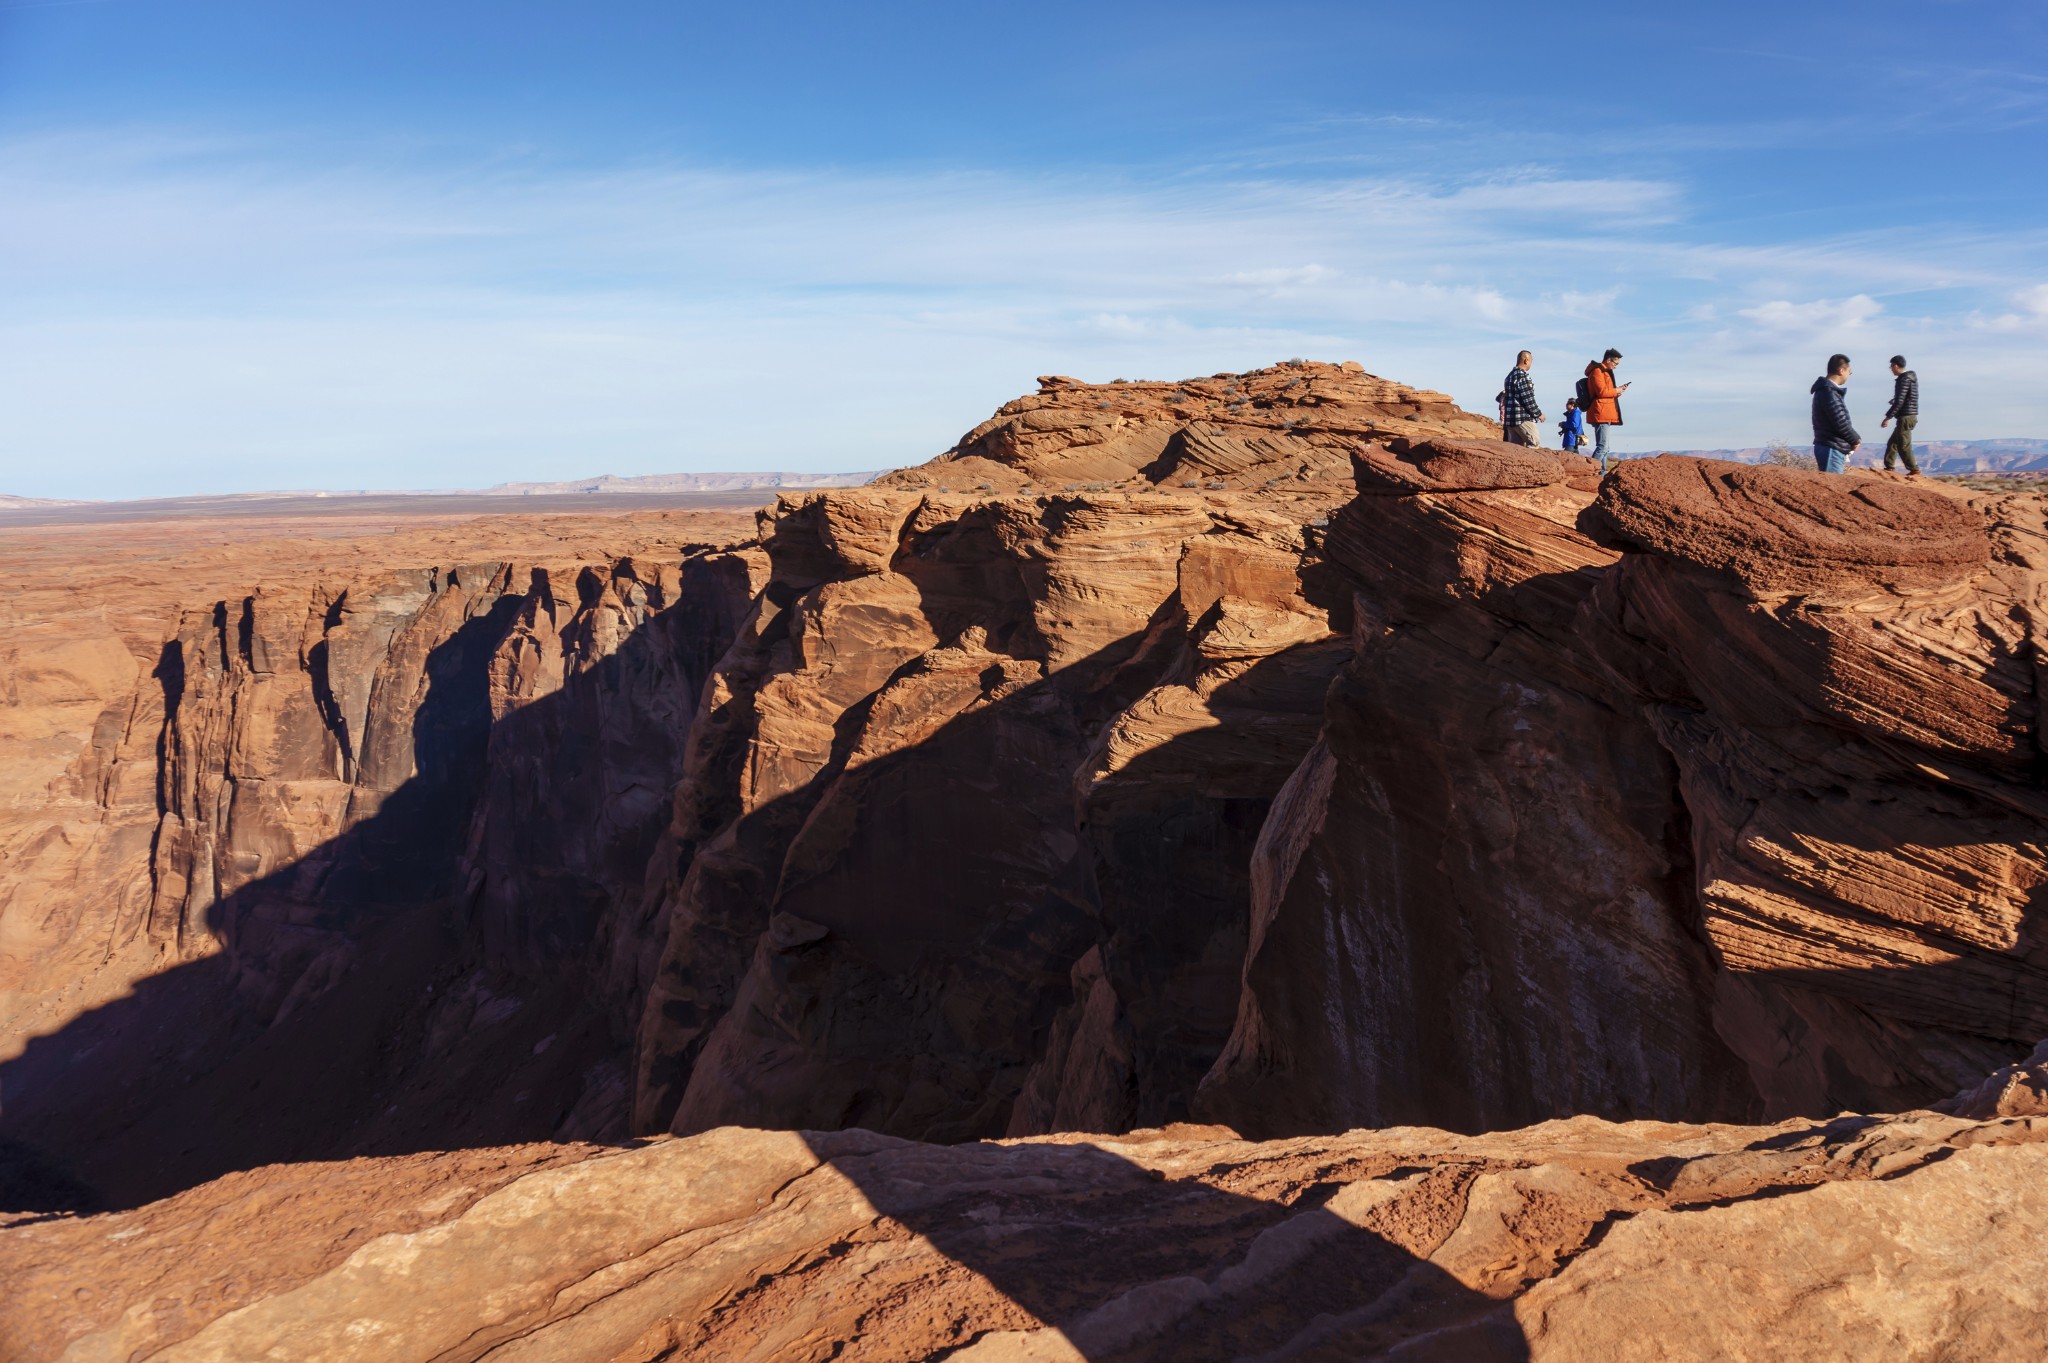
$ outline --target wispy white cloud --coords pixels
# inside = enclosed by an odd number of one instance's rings
[[[1596,218],[1607,227],[1619,224],[1637,226],[1674,220],[1682,203],[1681,187],[1669,181],[1615,178],[1609,179],[1573,178],[1552,173],[1538,173],[1462,187],[1444,197],[1454,211]]]
[[[1455,394],[1483,411],[1516,348],[1536,349],[1540,392],[1560,395],[1582,358],[1612,343],[1630,353],[1634,447],[1746,445],[1778,432],[1818,359],[1840,344],[1937,352],[1922,369],[1937,416],[1944,383],[1962,435],[2048,432],[2037,398],[1975,375],[1997,356],[2047,362],[2048,242],[2032,238],[1854,233],[1754,247],[1702,239],[1687,230],[1685,186],[1662,180],[1591,180],[1526,168],[1438,182],[1413,175],[1325,179],[748,172],[659,164],[568,170],[511,157],[448,168],[374,169],[246,139],[101,133],[0,145],[0,459],[6,491],[103,496],[257,485],[466,485],[509,478],[714,467],[867,468],[928,457],[1039,373],[1172,377],[1320,354]]]
[[[1859,331],[1885,311],[1883,305],[1867,294],[1859,294],[1840,300],[1820,299],[1798,302],[1785,299],[1775,299],[1747,308],[1738,309],[1738,314],[1768,330],[1809,335]]]
[[[1972,326],[1981,331],[2007,335],[2014,333],[2048,332],[2048,284],[2014,291],[2009,300],[2014,309],[1995,313],[1973,313],[1969,319]]]

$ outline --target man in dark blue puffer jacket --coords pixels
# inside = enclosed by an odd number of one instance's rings
[[[1896,419],[1898,423],[1886,445],[1883,464],[1887,472],[1893,471],[1897,461],[1902,458],[1909,477],[1919,477],[1920,472],[1913,448],[1913,433],[1917,424],[1918,408],[1917,374],[1908,368],[1903,355],[1895,355],[1891,361],[1891,371],[1895,379],[1894,395],[1881,423],[1881,428]]]
[[[1827,375],[1816,380],[1811,388],[1814,453],[1818,468],[1823,472],[1841,473],[1846,471],[1849,456],[1862,442],[1851,421],[1846,406],[1846,383],[1852,371],[1848,356],[1838,353],[1829,358]]]

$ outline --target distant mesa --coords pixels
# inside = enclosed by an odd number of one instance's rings
[[[799,490],[856,487],[867,484],[886,470],[839,473],[749,472],[680,473],[625,477],[607,474],[591,478],[550,482],[510,482],[479,489],[380,490],[271,490],[147,500],[165,506],[311,499],[476,497],[605,495],[614,496],[663,496],[760,490]],[[46,499],[0,494],[0,511],[39,511],[107,505],[105,501]]]
[[[55,499],[43,499],[0,494],[0,511],[11,510],[32,510],[51,509],[79,505],[79,502]]]
[[[1915,452],[1925,473],[1953,476],[1961,475],[2048,472],[2048,439],[2011,438],[1948,441],[1915,439]],[[1762,462],[1767,451],[1763,446],[1734,449],[1672,451],[1690,456],[1748,463]],[[1875,456],[1882,451],[1884,431],[1865,443],[1863,454]],[[1805,453],[1809,446],[1803,441],[1791,445],[1795,452]]]
[[[665,494],[780,489],[797,490],[862,486],[887,470],[841,473],[739,472],[684,473],[623,477],[608,474],[586,479],[554,482],[510,482],[482,489],[479,495]]]

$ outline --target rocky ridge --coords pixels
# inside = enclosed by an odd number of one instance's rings
[[[2048,1118],[1970,1119],[1923,1113],[1750,1128],[1603,1122],[1587,1116],[1478,1138],[1413,1127],[1252,1144],[1216,1128],[932,1147],[862,1131],[796,1133],[732,1128],[622,1148],[556,1144],[239,1173],[132,1213],[25,1225],[0,1233],[0,1333],[20,1360],[152,1359],[228,1363],[260,1358],[452,1363],[480,1360],[970,1360],[974,1363],[1116,1363],[1123,1360],[1636,1360],[2028,1358],[2048,1344],[2037,1288],[2048,1259],[2035,1228],[2048,1209]]]
[[[1634,1153],[1600,1173],[1596,1236],[1541,1198],[1505,1223],[1536,1225],[1559,1273],[1457,1280],[1457,1309],[1419,1306],[1373,1346],[1426,1358],[1440,1328],[1542,1353],[1549,1291],[1662,1202],[1654,1161],[1837,1140],[1811,1121],[1768,1131],[1718,1125],[1913,1109],[1966,1089],[1953,1118],[1899,1118],[1926,1152],[1874,1182],[1939,1190],[1908,1214],[1728,1193],[1726,1245],[1805,1237],[1834,1217],[1979,1226],[2023,1175],[2046,1016],[2038,649],[2045,523],[2040,500],[1678,458],[1628,462],[1603,481],[1588,460],[1494,442],[1491,423],[1351,367],[1300,363],[1176,385],[1043,381],[937,460],[858,489],[783,495],[748,536],[554,557],[539,577],[501,554],[327,585],[304,578],[110,626],[105,683],[65,629],[33,630],[4,739],[20,743],[0,869],[0,964],[14,1055],[0,1050],[0,1133],[27,1145],[42,1210],[136,1201],[267,1160],[676,1133],[627,1155],[567,1146],[373,1166],[435,1183],[567,1162],[684,1187],[726,1165],[783,1168],[729,1126],[881,1133],[804,1139],[826,1165],[958,1141],[960,1189],[1031,1180],[1029,1161],[1172,1146],[1179,1181],[1238,1136],[1176,1130],[1126,1141],[985,1142],[1212,1120],[1269,1141],[1405,1141],[1420,1171],[1479,1148],[1442,1130],[1323,1139],[1348,1128],[1450,1128],[1541,1165],[1568,1127]],[[1259,1233],[1218,1242],[1084,1305],[984,1267],[946,1231],[909,1296],[951,1343],[1021,1357],[1136,1356],[1183,1331]],[[902,1358],[922,1335],[878,1304],[816,1336]],[[739,1356],[633,1312],[620,1356]],[[1780,1318],[1836,1293],[1881,1323],[1894,1308],[1843,1258]],[[1084,1323],[1122,1291],[1179,1324],[1128,1337]],[[818,1278],[803,1257],[741,1258],[768,1296]],[[1653,1253],[1610,1280],[1642,1311],[1660,1271]],[[1273,1324],[1257,1349],[1324,1349],[1298,1319]],[[1955,1318],[1961,1296],[1915,1270],[1898,1281]],[[184,1195],[233,1199],[291,1175],[270,1171]],[[675,1321],[720,1310],[663,1278]],[[847,1221],[825,1244],[828,1269],[868,1234]],[[647,1246],[592,1252],[609,1283]],[[1395,1236],[1406,1275],[1442,1246]],[[1584,1348],[1594,1315],[1555,1337]]]

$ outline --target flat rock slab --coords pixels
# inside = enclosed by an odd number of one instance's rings
[[[2038,1298],[2048,1247],[2034,1231],[2048,1211],[2048,1121],[1915,1114],[1747,1128],[1571,1120],[1473,1138],[1420,1127],[1254,1144],[1209,1127],[939,1147],[854,1131],[827,1134],[726,1129],[621,1147],[537,1146],[250,1170],[128,1213],[30,1222],[0,1230],[0,1339],[12,1361],[531,1360],[604,1363],[681,1359],[1223,1360],[1244,1357],[1505,1360],[2041,1357],[2048,1335]]]

